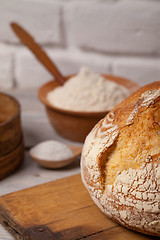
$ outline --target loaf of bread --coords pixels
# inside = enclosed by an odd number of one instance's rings
[[[87,137],[84,144],[81,160],[81,172],[82,180],[94,201],[102,212],[120,224],[128,228],[147,234],[160,236],[160,81],[142,87],[118,105],[103,119],[96,125]]]

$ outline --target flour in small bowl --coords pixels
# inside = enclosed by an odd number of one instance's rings
[[[112,109],[116,105],[130,95],[130,91],[124,87],[112,81],[106,79],[99,74],[93,72],[86,67],[82,67],[78,75],[76,75],[68,80],[63,86],[58,87],[47,94],[47,100],[54,106],[62,109],[76,111],[95,112],[108,111]]]
[[[67,159],[73,157],[73,152],[64,144],[60,142],[53,140],[49,140],[38,144],[34,147],[31,150],[31,154],[35,156],[39,159],[49,161],[59,161]]]

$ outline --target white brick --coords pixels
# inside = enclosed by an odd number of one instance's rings
[[[41,86],[44,83],[52,78],[50,75],[38,61],[33,55],[32,53],[25,49],[19,49],[19,50],[16,55],[15,68],[15,76],[17,87],[24,88],[37,88]]]
[[[66,5],[64,13],[65,13],[66,32],[68,33],[68,41],[69,45],[73,45],[94,50],[99,50],[104,52],[119,53],[136,53],[140,54],[144,53],[147,54],[160,53],[160,1],[134,0],[136,1],[120,0],[118,1],[98,1],[93,4],[90,2],[83,3],[77,2],[71,5]]]
[[[130,79],[138,83],[142,86],[143,85],[156,81],[160,80],[160,59],[154,59],[134,58],[122,58],[124,59],[115,60],[113,63],[113,74],[116,75],[122,76]]]
[[[110,73],[111,63],[110,65],[111,60],[103,56],[100,56],[96,54],[90,54],[80,52],[75,49],[71,49],[66,51],[62,50],[52,50],[48,49],[48,54],[52,58],[63,75],[69,75],[78,72],[81,66],[86,66],[90,67],[93,71],[105,73]],[[19,50],[16,57],[16,70],[15,74],[17,85],[17,87],[22,88],[38,88],[44,83],[52,79],[53,78],[48,72],[38,61],[28,50],[24,49],[19,49]]]
[[[54,2],[45,2],[29,1],[11,0],[13,1],[1,0],[0,3],[0,21],[1,25],[0,34],[0,40],[3,41],[15,43],[20,42],[19,40],[12,31],[10,27],[10,22],[16,22],[18,23],[31,33],[36,40],[41,43],[61,43],[62,41],[60,29],[60,6]]]
[[[5,45],[1,44],[0,47],[0,88],[4,89],[8,89],[13,87],[14,83],[13,82],[13,53],[11,49]]]

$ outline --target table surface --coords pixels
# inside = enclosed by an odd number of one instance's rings
[[[43,183],[69,176],[76,174],[80,172],[80,159],[77,158],[73,163],[66,167],[62,169],[56,170],[52,170],[46,169],[41,167],[30,158],[29,153],[30,148],[43,141],[50,139],[60,141],[67,144],[72,144],[79,145],[78,143],[72,142],[60,137],[51,126],[49,122],[43,105],[39,102],[36,90],[26,90],[21,90],[3,91],[17,98],[21,105],[21,119],[24,139],[25,149],[25,155],[23,163],[19,169],[14,173],[0,182],[0,195],[2,195],[23,189]],[[12,240],[14,239],[0,224],[0,240]]]

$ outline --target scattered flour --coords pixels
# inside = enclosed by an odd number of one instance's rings
[[[68,80],[64,85],[57,88],[48,93],[47,98],[50,103],[56,107],[68,110],[79,111],[93,112],[98,111],[108,111],[112,109],[116,105],[130,95],[129,90],[122,86],[118,84],[111,81],[107,80],[100,75],[91,71],[87,67],[82,67],[78,75]]]
[[[38,144],[34,147],[31,150],[31,154],[42,160],[53,161],[60,161],[68,158],[73,157],[73,152],[64,144],[60,142],[52,140],[50,140]]]

